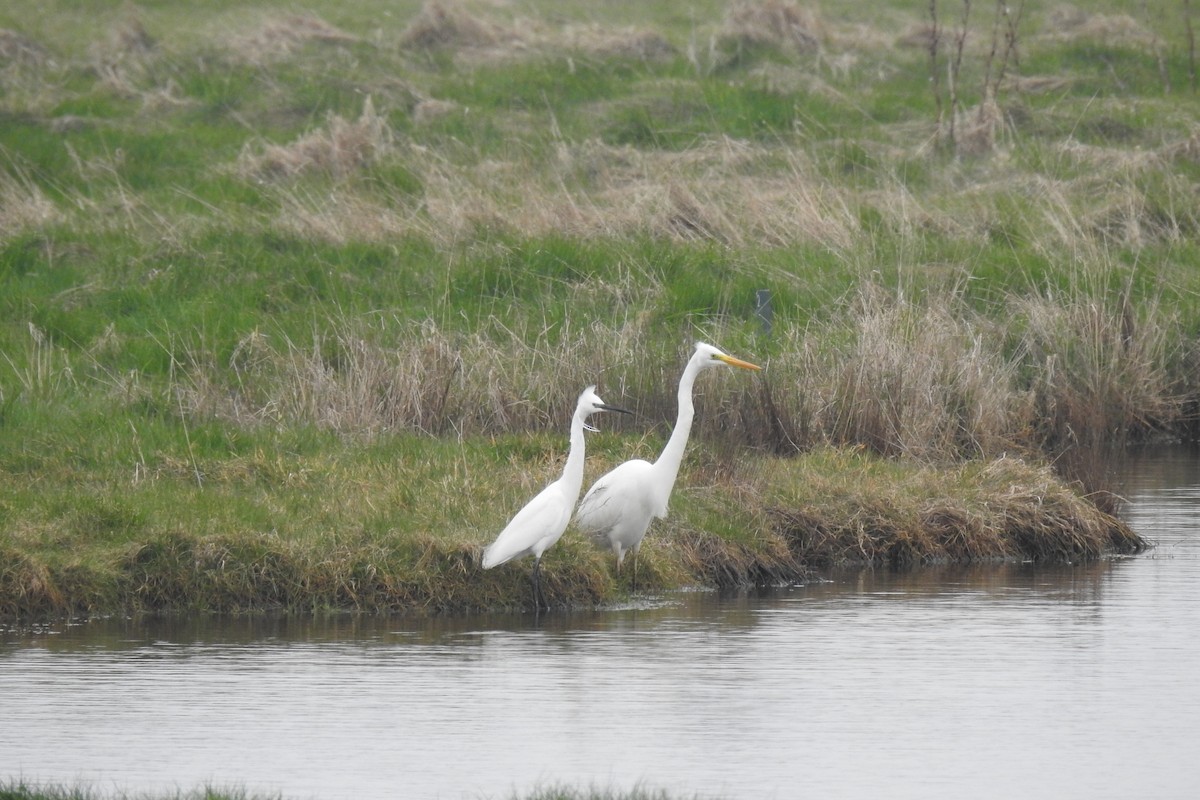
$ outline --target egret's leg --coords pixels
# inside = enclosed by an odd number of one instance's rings
[[[540,583],[540,558],[536,558],[533,571],[533,585],[534,593],[535,611],[541,611],[543,599]],[[547,603],[547,608],[549,607]]]

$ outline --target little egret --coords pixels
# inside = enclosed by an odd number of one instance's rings
[[[571,422],[569,452],[562,476],[547,486],[516,514],[491,545],[484,550],[481,567],[488,569],[527,555],[533,555],[535,559],[532,576],[534,593],[535,609],[540,609],[544,601],[540,586],[540,561],[543,553],[559,539],[566,528],[582,487],[585,449],[584,430],[596,430],[585,422],[589,416],[598,411],[612,411],[629,414],[627,410],[605,404],[595,392],[595,386],[589,386],[579,397]]]
[[[660,457],[653,463],[638,459],[622,463],[596,481],[584,497],[576,514],[576,521],[580,528],[599,545],[611,547],[616,557],[618,573],[626,553],[632,551],[634,559],[634,589],[637,584],[637,555],[642,541],[653,518],[665,518],[668,513],[668,502],[682,459],[694,416],[692,393],[695,380],[700,371],[723,365],[758,371],[759,366],[733,357],[708,344],[697,343],[692,357],[684,370],[678,386],[678,415],[674,429]]]

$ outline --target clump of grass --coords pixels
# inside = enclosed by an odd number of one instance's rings
[[[1181,419],[1184,397],[1175,378],[1163,365],[1184,359],[1168,352],[1173,338],[1169,333],[1172,312],[1155,301],[1136,313],[1126,300],[1119,299],[1115,307],[1050,297],[1028,297],[1013,304],[1023,329],[1019,331],[1021,352],[1031,366],[1036,366],[1030,386],[1037,405],[1037,416],[1027,421],[1036,427],[1043,441],[1033,443],[1057,450],[1077,445],[1106,446],[1121,444],[1170,427],[1168,420]]]
[[[321,45],[350,45],[362,41],[359,37],[337,28],[314,13],[310,12],[267,16],[249,32],[233,36],[225,41],[229,49],[241,62],[262,65],[293,55],[305,46],[313,43]]]
[[[720,43],[740,48],[769,46],[800,53],[812,52],[820,48],[822,37],[822,26],[817,13],[810,8],[788,0],[739,0],[731,5],[717,35]]]
[[[464,47],[487,47],[515,37],[515,33],[494,22],[471,14],[460,3],[441,0],[427,0],[399,37],[399,42],[403,47],[430,50]]]
[[[64,216],[55,203],[49,199],[39,185],[30,178],[26,171],[20,168],[6,169],[0,166],[0,237],[10,237],[26,231],[40,229],[62,220]]]
[[[1081,39],[1094,40],[1108,44],[1149,45],[1152,41],[1152,35],[1130,15],[1121,13],[1090,12],[1075,6],[1064,5],[1053,8],[1047,17],[1043,36],[1069,40]]]
[[[629,27],[614,29],[594,25],[570,26],[563,31],[560,46],[570,51],[577,51],[594,58],[665,62],[677,56],[677,50],[664,35],[654,30]]]
[[[103,793],[92,787],[84,785],[69,786],[56,784],[46,785],[35,785],[20,779],[9,779],[7,783],[0,785],[0,797],[4,800],[101,800],[106,797],[116,800],[149,800],[157,795],[151,794],[132,794],[124,792]],[[250,794],[240,789],[222,789],[210,786],[188,791],[176,790],[159,794],[163,800],[259,800],[260,796]]]
[[[238,161],[237,170],[243,176],[256,179],[288,178],[307,173],[323,174],[339,179],[361,171],[385,156],[392,146],[392,132],[385,118],[376,113],[372,100],[369,96],[364,100],[361,114],[357,120],[351,121],[332,113],[325,127],[307,134],[287,145],[268,144],[261,147],[249,146],[244,149]]]
[[[484,431],[501,432],[541,430],[562,416],[571,403],[572,386],[592,383],[583,369],[567,370],[569,364],[598,363],[595,349],[584,349],[582,341],[527,340],[502,328],[502,338],[446,334],[429,321],[420,326],[400,326],[401,338],[385,346],[350,322],[332,336],[316,338],[309,346],[287,341],[281,350],[259,334],[250,334],[234,351],[232,363],[238,383],[237,389],[202,379],[215,371],[202,363],[193,363],[194,380],[180,386],[187,407],[202,415],[215,415],[238,424],[291,424],[300,420],[350,435],[369,436],[382,431],[410,431],[431,434],[475,435]],[[593,341],[602,342],[607,338],[599,332]]]
[[[864,307],[851,317],[854,321],[853,341],[826,377],[828,415],[823,424],[830,440],[846,445],[862,444],[881,454],[928,458],[944,453],[975,455],[996,453],[1014,444],[1015,434],[1027,420],[1023,400],[1013,385],[1015,366],[983,345],[983,334],[975,322],[946,313],[949,303],[909,304],[902,299],[869,293],[860,299]]]
[[[1177,321],[1157,303],[1136,314],[1128,304],[1100,305],[1087,298],[1008,298],[1004,323],[974,308],[962,294],[937,293],[916,301],[879,286],[868,286],[827,321],[782,332],[765,373],[750,381],[711,380],[704,388],[705,414],[697,420],[696,435],[744,442],[785,454],[823,445],[864,446],[879,454],[934,462],[993,457],[1006,452],[1059,452],[1070,447],[1142,439],[1185,423],[1187,353],[1172,351]],[[238,427],[313,425],[354,439],[394,432],[464,436],[546,430],[567,417],[578,388],[595,382],[652,421],[673,419],[678,365],[687,340],[663,344],[659,329],[643,317],[612,326],[596,322],[577,332],[550,327],[513,329],[495,320],[471,333],[447,330],[430,320],[417,323],[379,317],[370,324],[350,318],[332,319],[307,342],[253,331],[239,341],[224,364],[203,348],[183,356],[172,391],[191,420],[217,419]],[[23,373],[45,389],[53,369],[31,358]],[[570,297],[583,298],[598,287],[585,279]],[[728,341],[733,331],[715,331],[716,341]]]
[[[831,456],[841,462],[842,469],[829,473],[826,466],[811,477],[813,482],[771,510],[779,531],[800,563],[820,567],[852,564],[905,565],[1018,559],[1064,563],[1098,558],[1106,554],[1138,552],[1147,544],[1125,524],[1098,508],[1084,496],[1055,477],[1049,467],[1032,465],[1013,457],[970,463],[954,471],[917,470],[896,482],[896,475],[867,460],[859,462],[852,456],[836,452]],[[842,510],[830,513],[829,505],[842,505]]]
[[[23,356],[14,357],[4,352],[3,357],[16,383],[16,393],[12,400],[28,403],[44,402],[63,395],[75,381],[75,375],[69,354],[49,339],[45,332],[30,322],[28,326],[29,336]],[[4,400],[3,387],[0,383],[0,401]]]
[[[42,45],[33,39],[16,31],[5,29],[0,29],[0,61],[7,66],[43,66],[51,57],[50,52]]]
[[[1138,313],[1118,297],[1110,304],[1097,304],[1089,293],[1050,298],[1012,297],[1005,323],[977,313],[957,297],[938,295],[919,302],[876,289],[857,296],[854,312],[808,331],[788,344],[773,362],[769,382],[762,385],[759,412],[748,429],[764,447],[803,449],[814,444],[860,445],[884,455],[939,461],[949,457],[994,457],[1006,452],[1059,452],[1078,445],[1095,446],[1144,439],[1184,423],[1186,352],[1173,352],[1172,312],[1154,302]]]
[[[526,793],[514,791],[510,796],[511,800],[671,800],[676,796],[665,790],[651,788],[639,784],[627,790],[591,786],[585,789],[561,784],[538,787]]]

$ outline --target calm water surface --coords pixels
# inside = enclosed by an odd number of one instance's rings
[[[1023,565],[851,574],[758,598],[721,599],[705,593],[657,598],[637,608],[532,617],[482,617],[425,623],[352,619],[178,623],[120,621],[0,635],[0,785],[7,779],[89,785],[105,793],[189,790],[207,784],[293,798],[500,797],[544,786],[668,789],[674,796],[749,798],[1194,798],[1200,795],[1200,463],[1194,452],[1175,449],[1132,456],[1118,468],[1130,522],[1159,545],[1146,555],[1074,567],[1038,568]]]

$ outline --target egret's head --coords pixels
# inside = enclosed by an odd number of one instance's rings
[[[705,368],[722,365],[726,365],[756,371],[762,369],[758,365],[736,358],[727,354],[715,347],[705,343],[697,342],[693,360],[699,360],[701,366]]]
[[[596,386],[592,385],[586,388],[579,398],[576,413],[582,414],[585,419],[593,413],[601,411],[612,411],[625,414],[632,414],[632,412],[622,408],[606,404],[596,393]],[[593,426],[585,424],[585,428],[592,431],[597,431]]]

